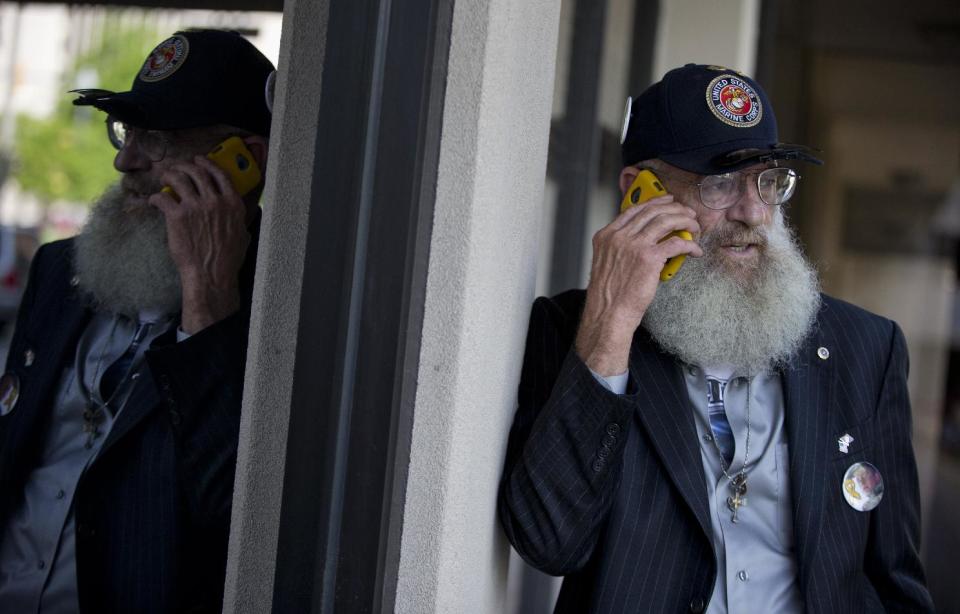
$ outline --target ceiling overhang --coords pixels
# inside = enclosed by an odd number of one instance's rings
[[[77,6],[138,7],[156,9],[198,9],[232,11],[266,11],[283,12],[283,0],[100,0],[96,1],[80,0],[75,0],[68,2],[61,0],[30,0],[30,2],[18,2],[18,4],[66,4]]]

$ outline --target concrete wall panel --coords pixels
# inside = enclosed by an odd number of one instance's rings
[[[535,282],[538,232],[544,182],[560,4],[546,0],[475,0],[454,5],[439,171],[404,522],[396,608],[397,612],[503,612],[509,550],[496,520],[496,494],[507,435],[513,415],[528,314]]]
[[[224,612],[258,614],[271,611],[286,448],[298,331],[304,259],[310,204],[317,121],[317,102],[320,98],[328,2],[309,0],[287,0],[283,23],[272,133],[267,172],[249,342],[225,590]]]

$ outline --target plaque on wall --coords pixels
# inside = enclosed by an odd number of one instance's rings
[[[845,249],[853,252],[885,254],[946,256],[952,253],[950,242],[934,228],[934,218],[946,199],[945,193],[911,189],[907,190],[849,187],[844,191],[843,244]]]

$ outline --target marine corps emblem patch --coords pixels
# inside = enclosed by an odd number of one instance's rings
[[[150,54],[144,63],[139,74],[141,80],[147,82],[155,82],[167,78],[172,74],[184,63],[189,51],[189,43],[186,37],[178,34],[158,44]]]
[[[759,97],[754,89],[742,78],[729,74],[725,74],[717,77],[711,81],[706,90],[706,99],[709,108],[718,119],[729,125],[736,127],[751,127],[755,125],[761,120],[763,111]]]

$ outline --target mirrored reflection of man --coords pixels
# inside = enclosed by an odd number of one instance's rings
[[[239,136],[247,148],[237,166],[265,168],[270,125],[273,64],[237,33],[209,30],[180,31],[157,46],[145,61],[129,92],[81,91],[76,103],[106,111],[108,135],[118,151],[113,164],[123,177],[96,202],[79,237],[43,246],[35,257],[3,376],[0,426],[0,612],[67,613],[219,612],[221,607],[235,463],[262,181],[242,197],[227,174],[205,156],[227,137]]]
[[[516,415],[510,438],[499,500],[500,519],[512,544],[528,562],[548,573],[565,576],[556,612],[772,612],[933,611],[919,559],[919,497],[906,383],[908,365],[904,338],[897,324],[819,292],[816,274],[803,256],[782,212],[800,179],[787,160],[819,161],[804,147],[779,143],[773,108],[754,80],[723,67],[690,65],[669,72],[628,107],[623,136],[620,190],[627,193],[641,169],[652,169],[670,194],[626,210],[594,236],[589,287],[537,300],[532,310]],[[865,472],[881,486],[867,506],[851,500],[844,487],[846,474]],[[676,256],[688,256],[674,278],[660,282],[663,264]],[[663,238],[681,230],[694,239]]]

